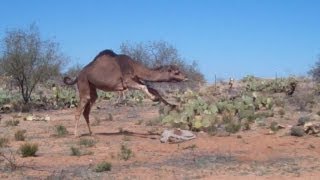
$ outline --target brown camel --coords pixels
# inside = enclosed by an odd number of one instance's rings
[[[75,136],[78,137],[77,129],[81,113],[84,116],[89,130],[89,134],[92,134],[89,121],[89,114],[92,106],[97,98],[97,93],[96,88],[105,91],[123,91],[127,89],[134,89],[141,90],[147,94],[153,101],[162,101],[167,105],[171,105],[161,97],[157,91],[147,86],[145,82],[149,81],[156,82],[177,82],[187,80],[186,76],[182,73],[179,70],[176,66],[164,66],[153,69],[148,69],[128,56],[122,54],[118,55],[111,50],[104,50],[97,55],[92,62],[91,62],[80,71],[77,77],[73,80],[68,77],[64,77],[63,82],[68,85],[73,85],[77,83],[79,94],[80,102],[75,114]]]

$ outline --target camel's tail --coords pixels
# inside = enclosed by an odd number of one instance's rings
[[[68,85],[73,85],[77,82],[77,78],[76,77],[73,81],[70,77],[64,77],[63,82]]]

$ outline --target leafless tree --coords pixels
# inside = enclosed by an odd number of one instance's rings
[[[125,42],[121,44],[120,49],[121,53],[126,54],[130,56],[134,59],[140,62],[149,68],[153,68],[158,66],[167,65],[177,65],[188,77],[192,82],[204,82],[205,80],[203,75],[198,68],[196,61],[194,61],[189,65],[186,60],[181,57],[177,49],[172,45],[165,41],[152,41],[154,42],[140,43],[135,43]]]

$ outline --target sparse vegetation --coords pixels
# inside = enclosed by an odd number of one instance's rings
[[[37,84],[41,82],[44,82],[53,76],[57,76],[59,73],[65,59],[62,55],[58,50],[58,44],[52,41],[48,40],[42,40],[37,26],[34,24],[27,29],[18,29],[7,31],[3,39],[3,55],[0,59],[1,70],[8,75],[13,77],[18,86],[23,99],[25,103],[30,102],[31,94],[34,90]]]
[[[0,151],[0,158],[1,156],[0,162],[1,164],[2,158],[5,162],[6,160],[6,163],[4,167],[7,170],[11,171],[11,172],[17,169],[18,167],[18,165],[16,161],[15,154],[11,151],[13,150],[9,149],[9,153],[8,154],[4,154],[6,153]]]
[[[17,125],[21,122],[18,120],[11,119],[13,120],[7,120],[5,123],[6,126],[19,126]]]
[[[9,139],[5,137],[0,137],[0,148],[6,147],[8,145],[9,141]]]
[[[67,135],[68,133],[68,132],[65,126],[61,125],[56,125],[55,128],[56,134],[58,137],[62,137]]]
[[[119,158],[126,161],[130,159],[133,155],[133,154],[132,150],[127,147],[127,145],[123,144],[122,143],[119,155]]]
[[[21,152],[22,157],[25,157],[36,156],[36,152],[38,151],[38,146],[37,144],[29,143],[25,143],[21,145],[19,149],[20,154]]]
[[[82,146],[89,147],[93,147],[96,143],[96,141],[92,139],[80,139],[79,145],[80,144]]]
[[[72,146],[70,148],[71,152],[71,156],[80,156],[81,154],[80,149],[76,147]]]
[[[96,165],[96,166],[94,170],[96,172],[101,172],[110,171],[112,167],[111,163],[103,161],[103,162],[100,163]]]
[[[26,130],[18,130],[16,131],[14,137],[15,135],[15,140],[18,141],[24,141],[25,140],[25,136]]]
[[[274,121],[272,123],[271,121],[270,128],[273,132],[275,132],[279,130],[278,123]]]

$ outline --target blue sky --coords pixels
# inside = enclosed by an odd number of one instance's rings
[[[4,36],[6,30],[14,28],[26,28],[32,23],[36,23],[44,39],[53,39],[60,44],[62,50],[71,60],[71,64],[79,63],[85,65],[100,51],[104,49],[112,49],[118,52],[120,44],[125,41],[134,42],[142,42],[164,40],[175,46],[183,57],[191,61],[196,59],[200,69],[211,82],[215,74],[220,78],[227,78],[231,77],[240,78],[248,74],[265,77],[296,75],[304,75],[317,60],[320,53],[320,0],[314,0],[116,0],[112,1],[84,0],[2,0],[0,7],[0,39]]]

